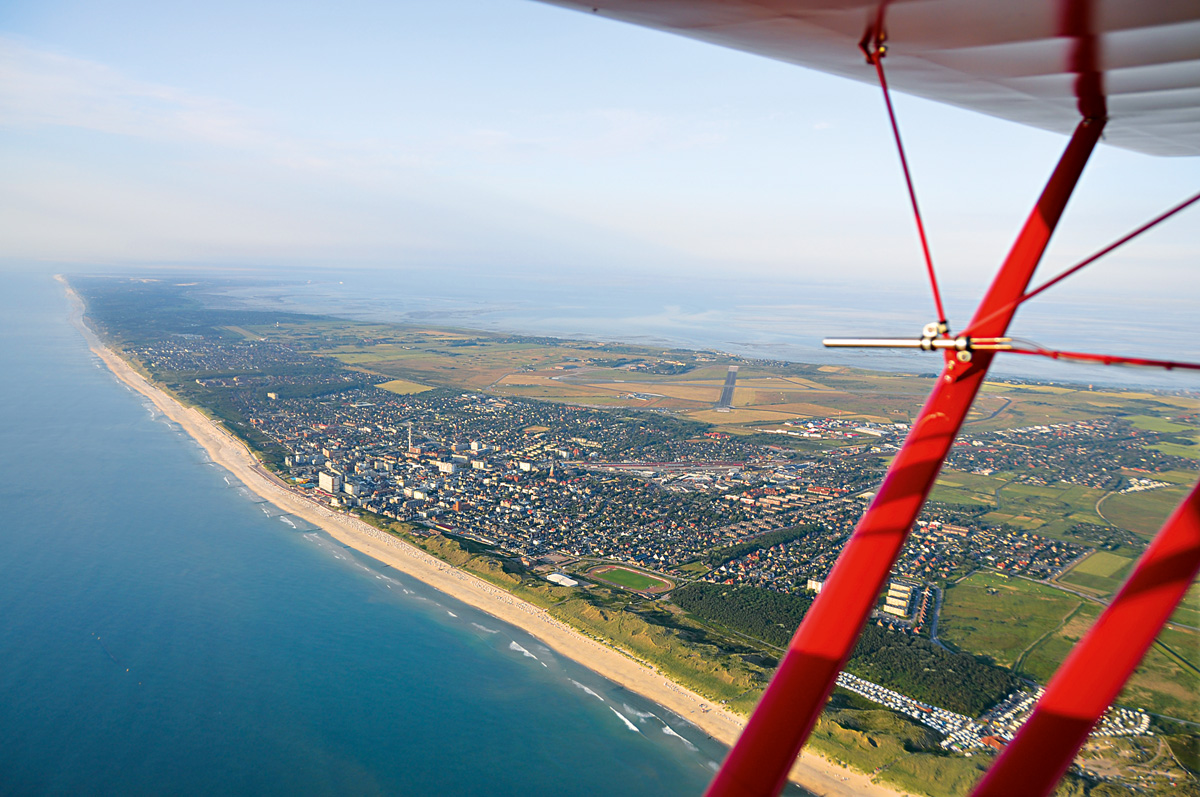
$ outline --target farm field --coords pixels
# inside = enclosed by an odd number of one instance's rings
[[[985,517],[991,520],[1007,523],[1015,527],[1037,532],[1045,536],[1059,537],[1068,529],[1079,523],[1103,524],[1104,520],[1096,513],[1095,504],[1104,495],[1103,491],[1060,482],[1052,485],[1037,485],[1021,483],[1010,483],[997,492],[998,510]]]
[[[1163,443],[1153,446],[1153,448],[1167,454],[1193,459],[1200,459],[1200,445],[1185,446],[1172,443]],[[1200,435],[1192,438],[1198,444],[1200,444]]]
[[[399,395],[408,395],[421,393],[432,389],[431,387],[417,383],[404,380],[392,380],[375,386]]]
[[[1134,560],[1131,556],[1123,556],[1104,551],[1098,551],[1090,556],[1057,579],[1065,585],[1081,587],[1088,591],[1094,591],[1101,596],[1109,596],[1117,590],[1131,571]]]
[[[1077,572],[1108,579],[1126,568],[1132,560],[1130,558],[1103,551],[1098,551],[1076,566],[1072,572]]]
[[[1135,427],[1150,431],[1173,433],[1192,433],[1196,431],[1193,427],[1170,421],[1157,416],[1141,415],[1132,415],[1127,418]]]
[[[986,476],[945,469],[940,475],[930,496],[930,500],[950,504],[988,506],[995,507],[997,503],[996,493],[1008,483],[1008,479],[1003,475]]]

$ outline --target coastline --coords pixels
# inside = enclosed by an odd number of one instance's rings
[[[255,494],[288,513],[299,516],[333,536],[337,540],[432,587],[527,632],[558,653],[680,715],[718,741],[732,746],[745,720],[668,680],[660,673],[612,647],[584,635],[538,608],[487,582],[458,569],[362,521],[335,512],[288,490],[263,469],[247,447],[196,409],[185,406],[142,377],[130,364],[106,347],[83,321],[83,301],[61,276],[56,276],[72,304],[71,320],[84,337],[88,346],[120,381],[140,393],[198,442],[214,462],[227,470]],[[789,774],[794,782],[822,797],[849,797],[855,795],[898,797],[904,793],[871,781],[867,774],[839,766],[810,751],[803,751]]]

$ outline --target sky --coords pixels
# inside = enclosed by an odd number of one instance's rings
[[[279,269],[310,267],[570,275],[583,283],[598,274],[744,275],[767,281],[811,280],[870,286],[921,283],[925,275],[879,88],[528,0],[156,2],[137,0],[6,0],[0,7],[0,263],[35,268],[194,265]],[[976,291],[1001,259],[1066,141],[1064,137],[914,98],[897,97],[897,109],[940,276],[951,290]],[[1160,159],[1102,146],[1093,158],[1047,259],[1047,271],[1064,268],[1195,191],[1200,182],[1200,159]],[[1193,285],[1200,244],[1194,216],[1171,222],[1073,281],[1072,291],[1168,298]]]

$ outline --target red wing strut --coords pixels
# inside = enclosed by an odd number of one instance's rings
[[[906,43],[903,52],[892,52],[886,79],[878,56],[873,61],[900,145],[886,87],[1048,130],[1074,133],[1061,159],[964,335],[951,339],[934,323],[919,341],[865,341],[944,350],[945,367],[881,485],[788,648],[766,692],[707,792],[712,796],[778,794],[801,747],[812,730],[984,380],[997,350],[1162,367],[1193,367],[1183,363],[1017,348],[1004,336],[1019,304],[1191,203],[1193,198],[1036,290],[1026,292],[1033,273],[1102,130],[1110,144],[1154,155],[1200,155],[1200,118],[1194,101],[1200,85],[1199,3],[1080,0],[929,0],[923,3],[870,0],[544,0],[863,81],[869,79],[858,57],[858,47],[880,54],[885,6],[892,39]],[[1042,794],[1050,790],[1099,716],[1112,700],[1200,567],[1200,491],[1198,487],[1147,551],[1130,580],[1054,678],[1030,721],[979,787],[979,795]],[[941,321],[944,317],[907,164],[905,173]]]
[[[1200,484],[1170,518],[1140,559],[1128,581],[1054,675],[1033,713],[976,788],[972,797],[1007,797],[1015,795],[1049,795],[1094,726],[1118,694],[1200,571]]]
[[[772,680],[744,730],[707,791],[712,797],[755,796],[780,793],[790,768],[816,722],[920,510],[985,377],[994,353],[986,350],[965,364],[948,355],[944,370],[868,510],[859,523],[790,644]],[[1081,121],[1039,200],[975,315],[980,335],[1003,336],[1015,311],[1014,300],[1023,294],[1105,124],[1101,119]]]

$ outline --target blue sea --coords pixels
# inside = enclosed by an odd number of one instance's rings
[[[651,795],[700,793],[725,751],[693,725],[550,651],[527,635],[356,553],[250,495],[175,425],[110,375],[69,322],[64,290],[46,275],[8,274],[0,300],[0,594],[0,793],[89,795],[336,794],[462,795],[600,794]]]

